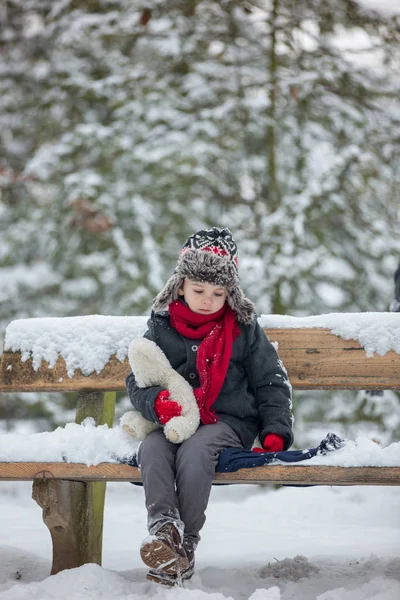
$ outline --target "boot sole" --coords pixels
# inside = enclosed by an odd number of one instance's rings
[[[190,579],[193,575],[194,571],[193,569],[182,574],[180,578],[178,575],[169,575],[161,571],[151,571],[146,575],[146,579],[155,583],[171,587],[177,586],[181,586],[183,581]]]
[[[153,540],[142,545],[140,549],[141,560],[151,569],[161,570],[164,573],[168,575],[176,575],[179,571],[183,571],[187,569],[189,565],[187,557],[178,555],[170,546],[159,540]]]
[[[162,572],[157,573],[153,573],[149,572],[146,576],[146,579],[154,583],[162,585],[169,587],[173,587],[179,585],[179,584],[176,577],[166,575],[165,573],[163,576]]]

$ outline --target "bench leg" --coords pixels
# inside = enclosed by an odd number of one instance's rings
[[[96,563],[101,565],[102,552],[103,517],[106,486],[106,482],[87,482],[60,480],[52,479],[50,473],[44,474],[43,478],[37,477],[33,484],[33,498],[43,510],[43,520],[49,529],[53,545],[53,561],[51,574],[55,574],[64,569],[79,567],[87,563]],[[111,427],[113,423],[116,392],[84,392],[79,394],[78,400],[76,422],[80,423],[88,416],[95,418],[96,425],[106,423]]]
[[[93,562],[101,565],[101,538],[102,530],[96,526],[92,509],[92,484],[87,484],[83,482],[59,480],[45,478],[41,479],[37,478],[33,484],[33,498],[43,510],[43,519],[50,532],[53,546],[53,560],[51,574],[55,574],[64,569],[69,569],[81,566],[86,563]]]

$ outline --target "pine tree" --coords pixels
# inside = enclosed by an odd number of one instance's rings
[[[219,222],[230,225],[241,242],[244,286],[251,289],[261,311],[307,313],[327,310],[379,310],[384,308],[399,243],[395,235],[399,207],[398,176],[398,78],[393,77],[399,34],[398,22],[361,9],[356,3],[276,0],[269,2],[179,2],[139,4],[126,1],[22,2],[9,0],[2,18],[6,25],[3,38],[6,60],[2,99],[4,157],[2,203],[8,252],[3,249],[3,264],[45,268],[49,285],[48,299],[31,289],[30,303],[51,314],[146,312],[184,238],[198,227]],[[342,50],[354,35],[362,35],[371,65],[354,60],[357,50]]]
[[[386,310],[390,299],[392,275],[400,252],[398,225],[400,205],[399,187],[399,18],[374,13],[349,0],[223,0],[174,0],[143,3],[132,0],[6,0],[1,10],[0,57],[0,222],[0,328],[16,317],[48,315],[148,313],[152,299],[172,271],[180,245],[193,230],[216,224],[230,226],[239,242],[242,285],[257,304],[260,311],[303,315],[331,311]]]

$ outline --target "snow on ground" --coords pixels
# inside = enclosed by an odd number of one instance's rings
[[[0,600],[144,600],[150,598],[158,600],[398,600],[400,596],[400,487],[301,488],[287,487],[276,490],[268,486],[222,486],[213,488],[202,539],[197,552],[197,568],[194,577],[181,588],[167,589],[145,580],[146,570],[139,557],[139,544],[146,534],[143,488],[126,483],[108,484],[105,513],[103,567],[91,564],[49,577],[51,549],[50,536],[41,519],[41,510],[31,499],[31,485],[27,482],[3,482],[0,487]]]
[[[103,554],[103,567],[88,565],[49,577],[51,550],[50,534],[42,522],[41,510],[31,498],[31,484],[27,482],[1,482],[0,490],[0,600],[88,600],[144,600],[149,597],[158,600],[297,600],[397,600],[400,596],[400,488],[359,486],[351,488],[310,487],[306,488],[284,487],[277,490],[271,486],[247,485],[213,487],[202,540],[197,553],[197,569],[193,578],[180,589],[168,589],[146,581],[146,568],[140,561],[139,546],[146,533],[143,488],[126,483],[108,483],[105,513]],[[0,439],[0,460],[23,460],[27,458],[38,460],[68,460],[94,464],[121,455],[130,456],[138,444],[119,427],[95,426],[90,418],[82,424],[69,423],[53,432],[1,434]],[[367,438],[360,437],[328,455],[311,459],[326,464],[363,465],[400,465],[400,442],[384,448]]]

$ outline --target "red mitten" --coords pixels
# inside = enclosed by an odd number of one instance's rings
[[[168,390],[162,390],[158,395],[155,401],[154,406],[155,411],[160,423],[165,425],[169,421],[174,417],[180,416],[182,411],[182,407],[175,401],[168,399],[170,398]]]
[[[284,441],[283,437],[275,434],[267,434],[264,440],[263,444],[263,448],[253,448],[253,451],[258,452],[278,452],[283,450],[284,446]]]
[[[284,446],[284,439],[283,437],[276,434],[267,434],[264,440],[263,447],[266,451],[273,452],[278,452],[283,450]]]

